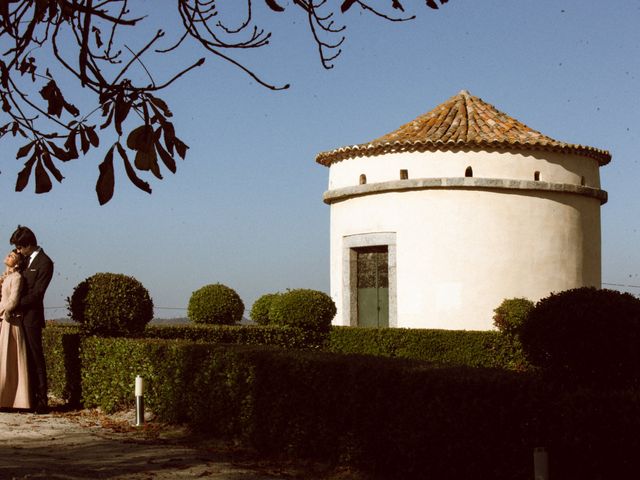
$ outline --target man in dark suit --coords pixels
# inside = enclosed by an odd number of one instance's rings
[[[14,245],[17,251],[28,259],[27,267],[22,273],[24,280],[23,288],[20,295],[19,308],[23,315],[23,328],[27,347],[29,372],[30,388],[35,413],[48,413],[47,381],[46,366],[42,341],[42,330],[45,326],[44,305],[44,295],[53,275],[54,267],[53,262],[38,245],[35,235],[28,227],[19,226],[10,238],[10,243]]]

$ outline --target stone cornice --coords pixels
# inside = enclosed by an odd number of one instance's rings
[[[398,180],[345,187],[326,191],[323,196],[323,201],[328,204],[348,199],[353,197],[384,193],[436,189],[501,190],[552,192],[574,194],[598,199],[602,205],[608,201],[608,195],[606,191],[600,189],[572,184],[510,179],[460,177],[448,178],[429,178]]]
[[[361,157],[370,157],[395,153],[451,151],[485,150],[491,152],[498,152],[515,153],[523,151],[546,151],[580,155],[595,159],[601,167],[607,164],[611,161],[611,154],[607,151],[587,146],[552,141],[547,142],[527,143],[516,141],[511,142],[501,141],[477,141],[473,142],[413,141],[361,144],[338,148],[331,151],[319,153],[316,157],[316,162],[328,167],[337,162],[344,160]]]

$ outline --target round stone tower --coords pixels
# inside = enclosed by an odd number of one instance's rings
[[[316,162],[329,167],[329,186],[323,200],[331,207],[330,243],[331,295],[339,309],[333,324],[357,326],[491,330],[493,311],[505,298],[524,297],[535,301],[553,292],[584,286],[601,287],[600,206],[607,201],[607,193],[600,189],[599,168],[611,160],[609,152],[591,147],[560,142],[537,132],[464,91],[395,131],[370,142],[319,153]]]

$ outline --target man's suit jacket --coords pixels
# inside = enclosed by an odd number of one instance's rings
[[[21,273],[24,279],[23,288],[20,296],[19,307],[23,314],[23,324],[28,327],[45,326],[44,305],[44,295],[53,275],[54,267],[52,260],[41,249],[29,266]]]

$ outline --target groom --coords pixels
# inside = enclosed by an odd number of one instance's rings
[[[18,226],[10,239],[10,243],[14,245],[17,251],[27,258],[27,268],[23,271],[24,285],[21,293],[18,307],[23,312],[23,325],[28,355],[30,389],[36,414],[48,413],[47,381],[46,366],[42,342],[42,330],[45,326],[44,305],[44,296],[47,288],[52,278],[54,267],[52,261],[38,245],[35,234],[28,227]]]

